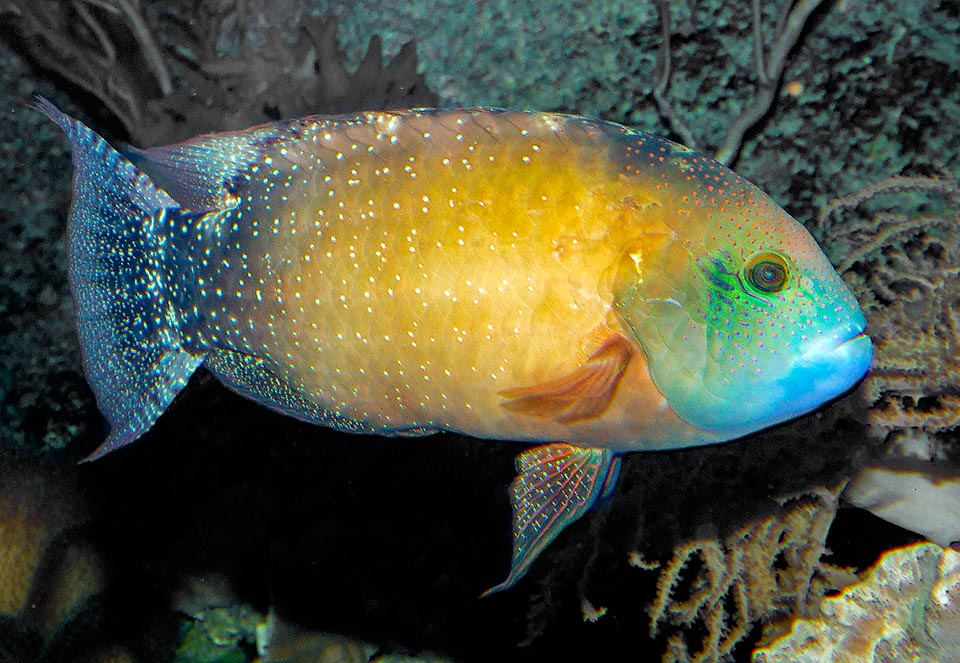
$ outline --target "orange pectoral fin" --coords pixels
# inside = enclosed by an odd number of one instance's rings
[[[505,390],[499,393],[508,400],[500,404],[510,411],[536,417],[555,420],[561,423],[570,423],[599,416],[608,408],[620,379],[634,352],[628,340],[620,334],[613,334],[604,341],[599,349],[580,367],[571,373],[551,381],[535,385]]]

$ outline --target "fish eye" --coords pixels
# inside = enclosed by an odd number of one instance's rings
[[[767,251],[752,256],[747,262],[745,268],[745,276],[750,286],[763,293],[775,293],[785,289],[789,275],[789,267],[785,259],[778,253]]]

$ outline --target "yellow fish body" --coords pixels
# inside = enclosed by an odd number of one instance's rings
[[[307,117],[138,152],[130,163],[83,126],[41,100],[41,106],[72,138],[77,173],[71,223],[71,282],[77,300],[85,369],[112,432],[95,457],[129,443],[149,428],[201,362],[229,387],[273,409],[346,431],[415,436],[448,429],[477,437],[542,443],[520,456],[513,490],[515,551],[511,575],[496,590],[511,586],[562,528],[583,514],[615,480],[617,452],[684,447],[732,439],[809,411],[851,387],[868,369],[872,349],[859,307],[807,232],[760,191],[721,165],[672,142],[609,123],[553,114],[482,109],[364,113],[348,117]]]

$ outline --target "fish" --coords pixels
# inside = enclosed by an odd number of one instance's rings
[[[121,154],[89,128],[40,98],[36,105],[63,130],[73,147],[73,201],[69,218],[69,273],[85,374],[110,432],[91,460],[129,444],[147,432],[200,365],[236,393],[277,412],[344,432],[406,437],[450,431],[481,439],[530,443],[516,459],[517,476],[511,486],[513,546],[509,575],[483,595],[511,588],[555,537],[614,489],[624,452],[676,449],[725,442],[803,415],[850,390],[868,371],[873,349],[859,305],[809,232],[756,186],[705,155],[660,137],[604,121],[554,113],[483,108],[382,111],[291,119]]]

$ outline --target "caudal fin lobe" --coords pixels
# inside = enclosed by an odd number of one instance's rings
[[[167,210],[178,208],[178,203],[89,128],[63,113],[47,100],[38,98],[38,108],[60,126],[72,144],[74,168],[73,201],[69,221],[69,277],[76,310],[85,375],[111,428],[108,438],[87,460],[97,458],[135,440],[150,428],[203,361],[203,355],[190,354],[183,348],[171,251],[162,225]]]

